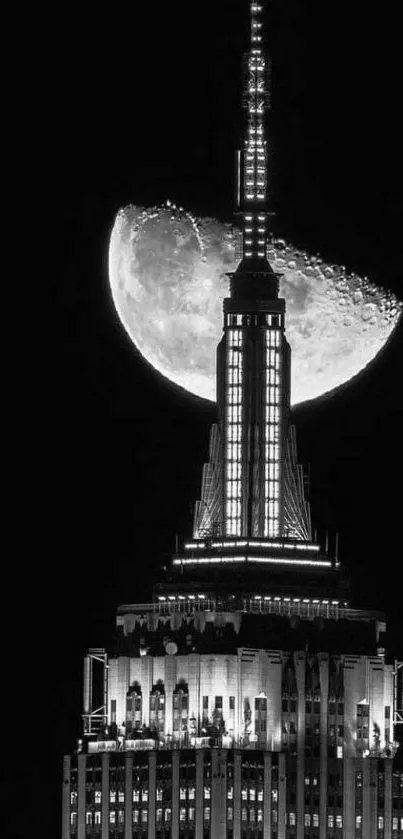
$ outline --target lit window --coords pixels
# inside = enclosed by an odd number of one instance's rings
[[[193,807],[189,807],[188,813],[188,817],[189,821],[194,821],[195,815],[195,808]]]
[[[379,816],[378,819],[378,828],[379,830],[383,830],[384,826],[384,818],[383,816]]]
[[[163,792],[162,788],[157,788],[156,793],[156,800],[158,801],[162,801],[163,793]]]
[[[227,796],[228,794],[228,799],[233,799],[233,787],[229,787],[228,789]]]
[[[305,813],[304,816],[304,823],[305,827],[310,827],[311,823],[311,817],[309,813]]]
[[[123,824],[124,822],[124,810],[119,810],[118,813],[118,822],[119,824]]]
[[[71,827],[75,828],[77,825],[77,812],[71,812],[70,815],[70,821]]]
[[[248,789],[244,788],[242,790],[242,800],[247,800],[247,790]]]
[[[182,807],[180,809],[180,821],[182,821],[182,822],[186,820],[186,808]]]
[[[257,795],[258,801],[263,801],[263,790],[259,790]]]
[[[180,788],[180,799],[182,800],[186,799],[186,788],[182,788],[184,787]]]
[[[124,803],[124,792],[121,790],[119,790],[118,795],[118,799],[119,803]]]
[[[116,812],[114,811],[110,811],[109,816],[109,820],[110,824],[115,824],[116,822]]]
[[[146,809],[145,811],[144,808],[141,813],[141,818],[143,823],[146,823],[148,818],[148,814]]]
[[[336,815],[336,827],[338,828],[342,828],[343,824],[342,815],[340,814],[338,815]]]
[[[337,746],[337,758],[343,758],[343,747],[341,746]]]
[[[289,814],[289,825],[291,826],[295,826],[296,822],[296,820],[295,813],[291,812]]]
[[[133,789],[133,802],[138,802],[139,800],[139,791],[137,789]]]
[[[277,823],[278,819],[278,815],[277,810],[272,809],[272,822],[275,826]]]
[[[204,819],[205,821],[209,821],[210,819],[210,807],[205,807],[204,810]]]
[[[258,823],[261,823],[263,820],[263,812],[262,808],[258,808],[257,813],[257,819]]]
[[[247,810],[246,808],[242,808],[241,813],[241,817],[242,821],[247,821]]]
[[[110,803],[115,803],[116,801],[116,793],[114,790],[110,790]]]
[[[249,813],[249,819],[250,823],[254,823],[255,821],[255,810],[254,808],[250,808]]]
[[[100,790],[96,790],[94,794],[94,800],[95,804],[100,804],[101,802],[102,795]]]
[[[392,820],[392,829],[393,831],[397,831],[398,829],[398,817],[393,817]]]
[[[210,799],[211,795],[210,791],[210,787],[205,786],[204,791],[204,795],[205,799]]]
[[[159,824],[160,823],[162,822],[163,812],[162,808],[157,808],[156,811],[156,820]]]
[[[194,800],[195,798],[195,789],[192,787],[191,786],[188,790],[188,796],[189,800]]]
[[[133,823],[138,823],[139,819],[139,811],[138,809],[134,809],[133,812]]]
[[[171,808],[166,808],[165,811],[165,822],[170,822],[171,818]]]
[[[143,789],[142,792],[142,800],[143,802],[147,802],[148,800],[148,789]]]
[[[319,815],[316,813],[314,813],[313,816],[313,827],[318,827],[319,825]]]
[[[356,829],[360,829],[362,825],[362,817],[361,815],[357,815],[356,818]]]
[[[334,816],[330,814],[328,816],[328,827],[330,828],[334,828]]]
[[[98,809],[96,812],[95,810],[95,817],[94,821],[95,825],[100,825],[101,823],[101,813]]]
[[[74,806],[76,804],[77,800],[77,793],[76,791],[72,791],[70,795],[70,802],[71,806]]]
[[[272,798],[273,802],[277,802],[278,800],[278,790],[276,789],[272,789]]]
[[[228,821],[232,821],[233,819],[233,809],[234,808],[230,807],[228,809]]]
[[[255,795],[256,797],[255,789],[251,788],[249,791],[249,797],[250,801],[255,801]]]

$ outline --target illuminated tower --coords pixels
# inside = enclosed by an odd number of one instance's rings
[[[230,279],[230,295],[224,302],[224,328],[217,359],[218,422],[212,428],[208,463],[203,468],[201,500],[196,503],[193,536],[173,557],[172,565],[156,585],[150,603],[129,602],[118,607],[115,637],[110,652],[97,648],[90,649],[84,663],[83,732],[74,755],[64,758],[62,839],[330,839],[399,839],[403,830],[403,774],[394,760],[393,724],[403,720],[402,663],[387,664],[382,638],[387,625],[381,613],[352,608],[340,583],[339,561],[313,539],[302,470],[297,463],[295,429],[289,425],[290,387],[290,352],[285,336],[285,303],[279,296],[279,277],[270,267],[268,167],[270,156],[265,135],[269,93],[268,60],[263,50],[262,6],[251,0],[251,45],[246,60],[246,140],[238,158],[238,210],[242,241],[242,259]]]

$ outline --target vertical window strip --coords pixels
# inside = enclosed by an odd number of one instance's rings
[[[243,369],[242,343],[243,338],[241,329],[228,329],[227,334],[226,402],[225,406],[226,418],[226,449],[225,453],[226,473],[225,479],[226,495],[225,511],[227,535],[236,536],[241,535],[242,459],[242,391]]]
[[[279,518],[280,508],[280,459],[281,455],[280,448],[281,426],[281,357],[280,353],[281,341],[281,330],[268,327],[265,334],[265,403],[264,407],[265,413],[265,458],[264,481],[264,535],[269,538],[278,536],[280,524]]]

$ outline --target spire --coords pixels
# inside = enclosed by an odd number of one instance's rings
[[[242,237],[242,268],[249,271],[256,266],[259,271],[271,270],[266,261],[267,236],[269,215],[268,175],[268,154],[265,122],[270,105],[270,61],[263,48],[263,24],[262,19],[263,3],[251,0],[250,9],[250,45],[245,57],[245,80],[243,103],[247,113],[244,144],[242,149],[238,151],[237,196],[238,213],[241,219]]]

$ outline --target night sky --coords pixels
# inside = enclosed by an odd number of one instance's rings
[[[248,15],[247,1],[207,0],[201,4],[137,4],[94,9],[93,15],[70,8],[49,49],[53,77],[52,114],[53,135],[48,158],[59,194],[61,256],[50,307],[54,332],[48,356],[48,384],[38,447],[45,495],[37,500],[45,514],[42,542],[43,589],[53,592],[42,615],[48,653],[54,656],[49,678],[49,741],[46,763],[35,777],[51,794],[52,804],[41,823],[41,835],[54,839],[60,834],[61,766],[63,753],[73,751],[80,726],[83,654],[88,646],[108,646],[118,603],[147,599],[156,568],[168,562],[176,539],[190,535],[194,502],[199,496],[202,464],[207,456],[209,427],[215,417],[215,406],[184,393],[162,378],[139,356],[117,319],[108,288],[107,261],[109,236],[117,209],[128,203],[150,206],[169,198],[193,212],[231,221],[234,186],[234,151],[239,142],[241,65]],[[374,10],[362,1],[333,3],[274,0],[272,23],[273,85],[275,232],[295,245],[365,276],[403,297],[401,239],[402,193],[398,178],[400,159],[398,121],[399,75],[397,10],[391,1]],[[389,617],[391,653],[403,655],[401,603],[398,581],[401,558],[401,502],[402,456],[398,442],[402,424],[401,334],[397,331],[375,363],[357,380],[335,396],[294,411],[300,460],[310,467],[313,525],[340,533],[340,557],[352,576],[355,603],[384,610]]]

